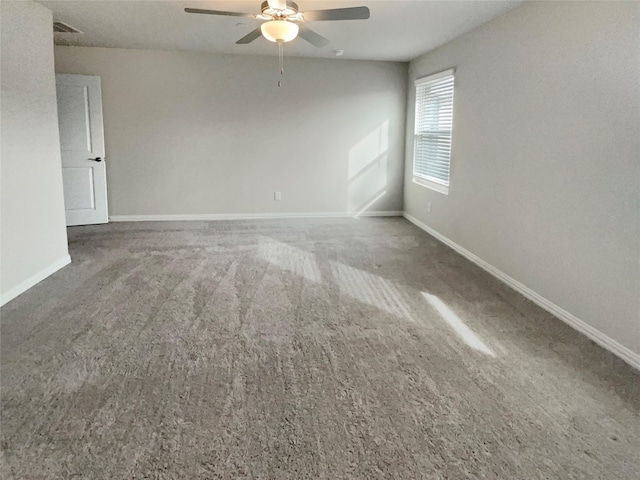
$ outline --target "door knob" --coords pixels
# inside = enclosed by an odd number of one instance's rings
[[[102,160],[102,158],[101,157],[98,157],[94,158],[88,159],[96,162],[101,162]]]

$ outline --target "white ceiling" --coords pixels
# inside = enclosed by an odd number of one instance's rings
[[[261,0],[212,1],[104,0],[43,0],[39,2],[53,11],[54,20],[64,22],[84,32],[84,34],[55,34],[56,44],[125,48],[198,51],[231,54],[277,55],[277,46],[261,37],[249,45],[236,45],[235,41],[260,25],[261,21],[249,18],[187,14],[183,10],[187,7],[254,13],[259,13]],[[300,11],[359,6],[364,5],[370,8],[371,16],[370,20],[317,22],[307,22],[306,26],[329,39],[332,43],[319,49],[298,38],[285,45],[285,54],[289,56],[316,57],[334,57],[333,50],[344,49],[343,58],[375,60],[408,61],[471,30],[521,4],[525,0],[467,1],[450,0],[442,1],[363,0],[349,1],[298,0]]]

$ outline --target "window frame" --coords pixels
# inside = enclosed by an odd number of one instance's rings
[[[453,107],[455,84],[455,67],[419,78],[414,81],[415,94],[414,109],[415,109],[413,143],[412,176],[413,183],[420,185],[443,194],[448,195],[451,178],[451,154],[453,126]],[[451,93],[451,104],[452,108],[451,115],[451,127],[448,131],[449,141],[449,154],[447,166],[448,170],[447,174],[448,180],[447,182],[437,178],[422,174],[416,172],[416,160],[418,152],[418,137],[425,134],[418,132],[418,128],[420,121],[421,112],[418,93],[420,87],[424,85],[446,77],[453,77],[453,87]]]

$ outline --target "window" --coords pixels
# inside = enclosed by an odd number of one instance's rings
[[[414,144],[413,181],[417,183],[445,194],[448,194],[449,180],[452,127],[454,80],[454,69],[432,75],[416,80],[416,102]]]

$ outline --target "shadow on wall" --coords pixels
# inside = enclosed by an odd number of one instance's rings
[[[380,125],[349,150],[347,211],[357,216],[373,208],[378,201],[386,194],[387,183],[389,126],[388,119]]]

